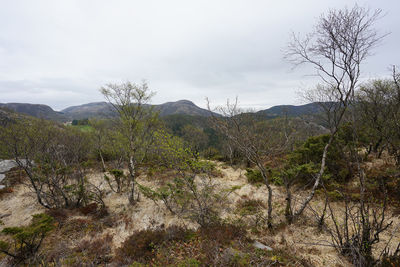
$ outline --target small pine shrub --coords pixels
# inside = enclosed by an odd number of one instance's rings
[[[32,221],[29,226],[19,227],[7,227],[2,230],[2,234],[6,235],[11,237],[11,241],[0,241],[0,251],[12,257],[16,265],[23,263],[37,253],[41,245],[43,240],[49,231],[50,232],[55,227],[53,218],[46,214],[42,213],[43,214],[37,214],[32,216]]]
[[[262,176],[260,171],[258,170],[247,168],[246,170],[246,174],[245,174],[249,183],[252,184],[256,184],[265,182]]]
[[[257,199],[246,199],[242,200],[239,200],[236,206],[239,213],[239,214],[244,215],[251,215],[256,213],[265,208],[265,205],[261,200]]]

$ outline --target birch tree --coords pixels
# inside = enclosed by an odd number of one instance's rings
[[[360,78],[362,64],[371,54],[372,49],[376,47],[384,36],[379,34],[374,25],[381,15],[381,9],[371,10],[355,5],[353,8],[333,9],[322,15],[317,22],[312,32],[303,37],[293,34],[285,55],[295,66],[309,65],[315,68],[314,74],[320,79],[322,86],[308,95],[310,100],[321,102],[322,107],[329,121],[330,138],[324,148],[319,171],[314,178],[314,183],[309,193],[293,216],[299,217],[312,199],[324,173],[326,164],[326,159],[329,148],[332,143],[343,120],[345,114],[352,100]],[[319,101],[324,100],[329,99],[329,101]]]
[[[108,84],[100,89],[101,92],[107,100],[113,107],[119,115],[118,119],[117,130],[121,133],[125,147],[123,154],[128,167],[130,184],[129,197],[129,201],[132,205],[136,203],[135,196],[135,180],[138,165],[143,162],[147,152],[153,141],[154,134],[158,120],[158,114],[148,105],[154,93],[150,91],[146,82],[139,84],[128,82],[120,84]]]

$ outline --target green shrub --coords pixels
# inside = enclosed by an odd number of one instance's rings
[[[333,201],[340,201],[344,199],[343,195],[339,192],[335,190],[336,191],[328,191],[327,194],[330,200]]]
[[[246,170],[246,174],[245,174],[249,183],[252,184],[256,184],[265,182],[264,181],[264,180],[261,173],[258,169],[253,169],[247,168]]]
[[[329,148],[326,160],[326,167],[325,174],[328,175],[324,178],[330,177],[332,181],[343,183],[349,180],[352,175],[351,158],[349,158],[348,147],[350,140],[346,139],[341,133],[345,130],[341,129],[339,134],[334,140]],[[318,166],[320,163],[324,148],[330,137],[329,133],[325,135],[315,136],[309,138],[300,146],[288,155],[288,166],[311,164]],[[304,182],[308,182],[308,178],[304,181]]]
[[[246,199],[244,200],[240,200],[237,204],[237,211],[238,211],[240,215],[252,215],[258,212],[264,208],[266,208],[265,207],[264,203],[260,200],[250,199]]]
[[[2,229],[2,234],[6,235],[11,237],[12,241],[0,241],[0,251],[12,257],[17,265],[24,262],[28,259],[36,254],[40,247],[45,236],[55,227],[53,218],[46,214],[42,213],[43,214],[37,214],[32,216],[32,221],[29,226],[19,227],[10,227]]]
[[[198,261],[198,260],[191,258],[187,259],[186,259],[181,262],[177,263],[177,267],[197,267],[201,266],[201,262]]]

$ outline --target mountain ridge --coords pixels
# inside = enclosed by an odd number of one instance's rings
[[[75,119],[98,118],[112,118],[118,116],[110,103],[102,101],[99,102],[94,102],[68,107],[60,111],[53,110],[50,106],[42,104],[20,103],[0,103],[0,108],[5,108],[20,113],[39,118],[48,119],[63,122],[71,121]],[[189,100],[177,100],[155,105],[150,105],[157,111],[158,111],[161,117],[179,114],[184,115],[208,117],[212,115],[221,116],[218,114],[199,107],[196,104]],[[266,109],[255,112],[256,115],[268,118],[273,118],[283,116],[288,116],[292,117],[315,114],[322,111],[319,103],[310,103],[303,105],[279,105]]]

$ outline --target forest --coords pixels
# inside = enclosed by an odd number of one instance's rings
[[[4,117],[0,122],[0,158],[14,161],[16,165],[6,175],[4,188],[0,189],[0,266],[400,266],[400,76],[395,65],[388,65],[387,77],[362,81],[363,64],[373,52],[379,53],[379,44],[387,35],[376,30],[375,23],[381,15],[381,10],[371,10],[357,6],[349,9],[332,9],[317,20],[314,31],[304,35],[293,35],[285,52],[285,58],[297,68],[307,64],[321,81],[312,88],[300,92],[304,102],[313,103],[314,110],[297,115],[284,112],[275,118],[240,108],[238,97],[227,101],[226,105],[214,107],[211,99],[206,99],[210,116],[171,115],[162,117],[150,105],[154,93],[146,82],[109,83],[99,89],[118,116],[114,118],[90,118],[75,120],[68,124],[22,115],[6,109],[1,110]]]

